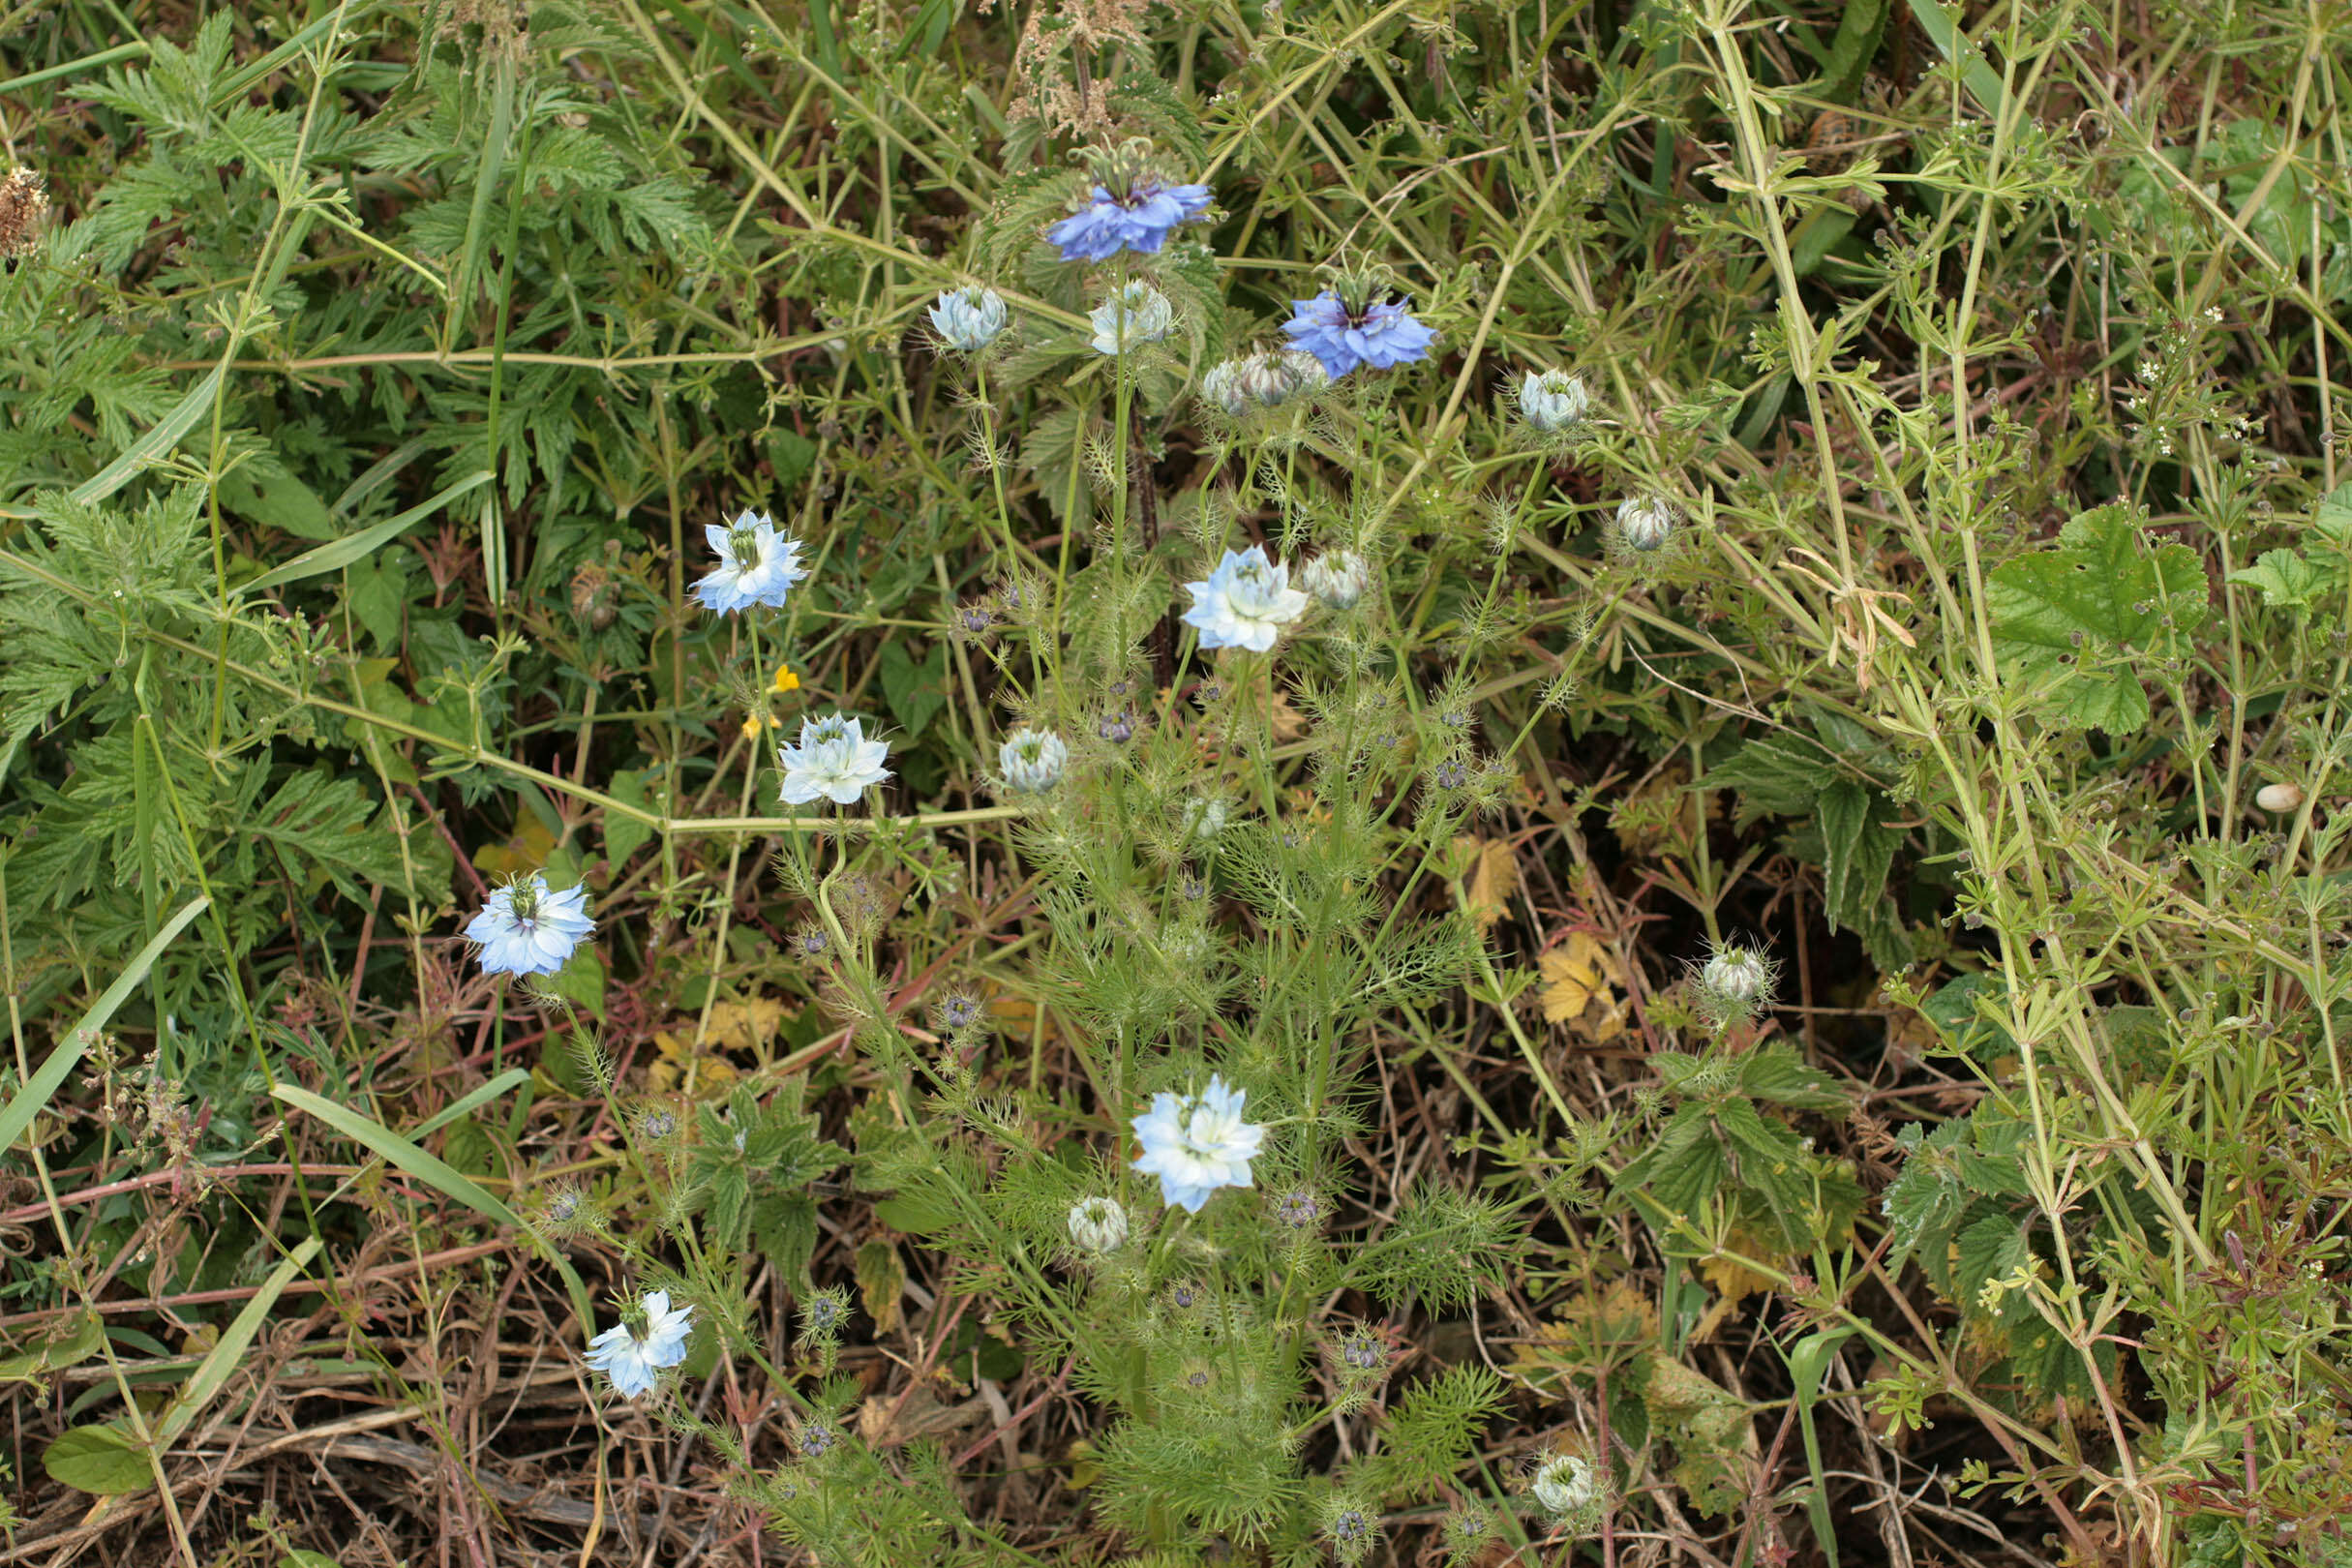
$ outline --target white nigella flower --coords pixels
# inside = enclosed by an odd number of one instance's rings
[[[1308,563],[1301,571],[1300,584],[1308,594],[1330,608],[1343,610],[1350,608],[1359,600],[1368,585],[1369,571],[1364,559],[1354,551],[1343,550],[1324,554]]]
[[[864,739],[860,721],[835,713],[823,718],[804,718],[798,744],[778,747],[778,761],[784,774],[779,798],[786,803],[803,804],[823,797],[838,804],[855,804],[864,790],[892,776],[884,764],[889,749],[886,742]]]
[[[692,1326],[692,1309],[687,1307],[671,1308],[668,1292],[657,1290],[647,1293],[622,1322],[594,1336],[585,1358],[588,1366],[607,1374],[617,1391],[631,1400],[653,1388],[659,1372],[683,1362]]]
[[[1084,1199],[1070,1208],[1067,1218],[1067,1227],[1072,1242],[1083,1251],[1098,1254],[1114,1251],[1124,1245],[1129,1235],[1130,1223],[1125,1208],[1110,1197],[1097,1196]]]
[[[1197,797],[1186,801],[1182,822],[1185,834],[1212,841],[1222,831],[1229,819],[1229,808],[1221,799]]]
[[[1590,1462],[1581,1455],[1554,1455],[1544,1462],[1536,1471],[1531,1490],[1538,1502],[1551,1514],[1556,1517],[1572,1514],[1591,1504],[1597,1493],[1596,1479]]]
[[[977,352],[988,347],[1004,330],[1008,320],[1005,301],[992,288],[969,286],[942,292],[927,316],[947,346],[965,352]]]
[[[1235,646],[1261,652],[1271,650],[1283,626],[1298,618],[1310,603],[1306,594],[1289,587],[1287,566],[1272,562],[1261,545],[1243,552],[1227,552],[1208,579],[1183,585],[1195,602],[1180,618],[1198,629],[1203,650]]]
[[[1525,375],[1519,390],[1518,401],[1522,416],[1530,427],[1545,434],[1558,432],[1583,421],[1589,410],[1590,395],[1581,377],[1555,370]]]
[[[1050,789],[1060,782],[1067,765],[1070,750],[1061,737],[1053,730],[1040,730],[1024,726],[1013,731],[1000,747],[1000,768],[1010,788],[1019,793],[1040,793]]]
[[[809,574],[799,565],[798,541],[785,537],[767,516],[745,510],[730,526],[707,525],[706,536],[720,564],[696,582],[696,595],[708,609],[730,614],[754,605],[783,607],[791,588]]]
[[[483,908],[465,929],[465,936],[481,946],[480,959],[485,974],[546,975],[559,970],[594,924],[586,913],[585,888],[577,886],[558,891],[551,891],[543,872],[535,872],[526,881],[512,883],[493,890]]]
[[[1621,505],[1617,514],[1617,525],[1626,544],[1635,551],[1646,554],[1655,551],[1665,544],[1675,524],[1676,516],[1673,505],[1661,498],[1628,498]]]
[[[1171,334],[1174,324],[1173,307],[1163,294],[1138,280],[1125,283],[1090,314],[1089,319],[1096,331],[1091,345],[1100,354],[1116,355],[1140,345],[1160,341]]]
[[[1131,1122],[1144,1152],[1132,1164],[1136,1171],[1160,1176],[1164,1202],[1197,1213],[1215,1189],[1252,1186],[1250,1162],[1259,1152],[1266,1129],[1242,1119],[1246,1091],[1229,1088],[1215,1074],[1199,1097],[1183,1097],[1164,1092],[1155,1095],[1150,1111]]]

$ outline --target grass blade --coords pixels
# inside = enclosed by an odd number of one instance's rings
[[[399,1168],[494,1221],[536,1239],[529,1227],[503,1200],[403,1135],[361,1113],[292,1085],[279,1084],[271,1089],[273,1097],[326,1123],[378,1154]],[[592,1308],[584,1283],[566,1259],[551,1253],[551,1259],[560,1273],[584,1327],[593,1325]]]
[[[147,431],[106,467],[71,493],[73,500],[91,505],[111,496],[169,450],[202,418],[209,413],[223,387],[227,368],[226,361],[215,366],[159,423]]]
[[[451,485],[413,508],[344,537],[316,547],[237,588],[240,595],[337,571],[369,556],[459,497],[493,479],[493,471],[483,468]]]

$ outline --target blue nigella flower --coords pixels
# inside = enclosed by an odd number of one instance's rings
[[[706,538],[718,559],[717,567],[697,581],[695,594],[708,609],[730,614],[756,605],[783,607],[791,588],[809,574],[799,562],[799,543],[783,535],[769,517],[746,510],[728,526],[707,525]]]
[[[1250,1162],[1259,1153],[1266,1129],[1243,1120],[1244,1090],[1229,1088],[1215,1074],[1197,1098],[1182,1098],[1167,1092],[1155,1095],[1150,1111],[1131,1122],[1144,1150],[1132,1168],[1161,1178],[1163,1201],[1196,1213],[1217,1188],[1252,1186]]]
[[[590,933],[594,924],[585,912],[585,888],[578,886],[552,892],[543,873],[534,872],[527,882],[513,883],[492,891],[482,911],[466,926],[465,936],[481,946],[480,959],[485,974],[550,974],[561,969],[581,941]]]
[[[1360,366],[1384,369],[1425,358],[1437,334],[1411,316],[1404,302],[1384,300],[1353,313],[1336,291],[1327,289],[1312,300],[1293,300],[1294,317],[1282,326],[1299,347],[1312,354],[1335,381]]]
[[[1048,230],[1047,238],[1060,249],[1063,261],[1103,261],[1127,249],[1142,254],[1158,254],[1174,228],[1203,217],[1213,199],[1209,187],[1201,184],[1169,185],[1148,170],[1134,175],[1117,195],[1110,185],[1095,184],[1085,206]]]

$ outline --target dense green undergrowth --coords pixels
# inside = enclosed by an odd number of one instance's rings
[[[361,1400],[408,1412],[418,1453],[602,1499],[613,1473],[696,1474],[650,1527],[740,1531],[740,1562],[1883,1562],[2339,1563],[2352,1485],[2344,1223],[2352,1199],[2346,934],[2352,497],[2337,442],[2352,244],[2340,109],[2350,18],[2332,7],[1340,1],[776,7],[727,0],[131,6],[26,4],[0,33],[0,947],[14,1040],[0,1093],[0,1366],[16,1416],[15,1539],[196,1563],[429,1561],[437,1515],[363,1523],[350,1497],[267,1458]],[[655,1287],[695,1314],[684,1363],[637,1402],[589,1378],[501,1449],[468,1359],[565,1358]],[[1136,1169],[1136,1117],[1216,1077],[1264,1131],[1251,1181],[1184,1207]],[[1437,341],[1394,368],[1218,375],[1321,291],[1405,304]],[[1067,261],[1044,234],[1125,147],[1214,203],[1151,253]],[[553,975],[488,976],[461,932],[505,884],[584,886],[596,930]],[[1315,588],[1267,648],[1205,647],[1186,590],[1252,544]],[[707,529],[749,509],[799,541],[805,581],[742,615],[700,603]],[[847,802],[782,803],[777,747],[836,709],[889,742],[889,782]],[[682,1546],[522,1512],[469,1523],[476,1560],[672,1560]],[[939,340],[942,291],[991,288],[1010,325],[977,352]],[[1101,352],[1104,299],[1131,280],[1165,298],[1167,331]],[[1067,744],[1034,776],[1000,748],[1023,727]]]

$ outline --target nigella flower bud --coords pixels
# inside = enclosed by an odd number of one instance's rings
[[[1117,711],[1105,714],[1097,721],[1097,732],[1101,739],[1115,744],[1123,744],[1131,739],[1136,732],[1131,710],[1122,709]]]
[[[990,288],[969,286],[942,292],[928,314],[932,324],[948,347],[969,353],[984,349],[1006,329],[1007,310],[1003,298]]]
[[[1531,1487],[1532,1493],[1547,1512],[1556,1518],[1574,1514],[1589,1506],[1598,1494],[1598,1484],[1591,1463],[1581,1455],[1563,1454],[1550,1457],[1537,1469]]]
[[[1132,280],[1118,287],[1105,302],[1090,313],[1089,321],[1095,330],[1090,344],[1099,353],[1115,356],[1143,345],[1163,340],[1174,330],[1174,309],[1165,295],[1139,280]]]
[[[1585,419],[1591,397],[1581,377],[1555,370],[1525,375],[1517,397],[1522,417],[1534,429],[1547,434],[1559,432]]]
[[[1745,1009],[1763,1000],[1769,993],[1772,965],[1760,951],[1733,944],[1714,950],[1702,970],[1701,984],[1712,997],[1734,1008]]]
[[[1351,608],[1361,597],[1369,582],[1369,569],[1361,557],[1353,551],[1343,550],[1317,557],[1301,570],[1300,585],[1312,597],[1333,609],[1342,610]]]
[[[1040,793],[1053,788],[1063,777],[1069,758],[1069,746],[1056,732],[1023,727],[1012,732],[1000,748],[1000,767],[1009,787],[1017,793]]]
[[[1107,1197],[1097,1196],[1084,1199],[1070,1209],[1067,1219],[1067,1227],[1072,1241],[1081,1251],[1099,1255],[1116,1251],[1126,1243],[1131,1229],[1127,1213],[1121,1205]]]
[[[1617,528],[1627,546],[1637,552],[1646,554],[1656,551],[1666,543],[1677,522],[1675,510],[1670,502],[1658,498],[1630,498],[1621,504],[1617,514]]]
[[[1203,399],[1237,419],[1247,411],[1251,402],[1239,383],[1244,360],[1225,360],[1213,367],[1204,377],[1201,386]]]

